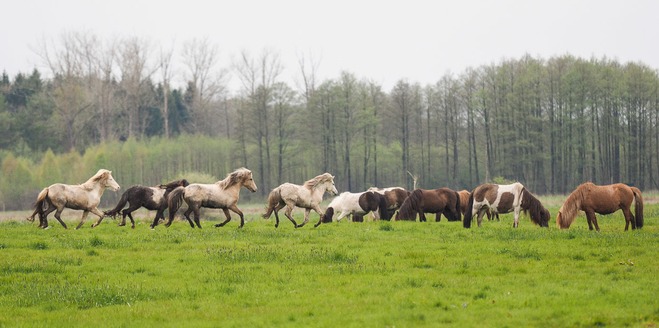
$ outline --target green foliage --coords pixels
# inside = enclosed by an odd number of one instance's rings
[[[21,208],[24,202],[23,198],[28,191],[33,190],[33,180],[31,172],[28,167],[28,162],[21,158],[15,158],[11,153],[5,157],[0,168],[0,193],[4,202],[6,203],[8,208],[12,209]]]
[[[176,177],[176,179],[185,179],[189,181],[190,183],[211,184],[215,183],[215,182],[219,181],[216,177],[209,175],[211,174],[207,174],[196,172],[185,172]]]

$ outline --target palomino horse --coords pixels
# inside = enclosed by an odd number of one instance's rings
[[[171,191],[180,186],[184,187],[189,185],[188,180],[182,179],[154,187],[147,187],[139,185],[135,185],[129,188],[122,194],[121,198],[115,208],[104,212],[105,216],[110,216],[114,217],[121,212],[122,216],[122,221],[118,224],[123,227],[126,223],[126,216],[128,216],[131,222],[131,228],[135,228],[135,223],[131,213],[140,208],[143,207],[151,211],[157,211],[154,222],[151,226],[152,229],[160,219],[164,219],[164,212],[168,207],[167,199]],[[125,209],[122,208],[129,202],[129,207]]]
[[[403,188],[399,187],[380,188],[372,187],[367,190],[372,191],[379,193],[384,196],[387,203],[389,218],[393,217],[396,210],[397,210],[401,207],[403,203],[411,193],[411,192]]]
[[[169,215],[165,226],[169,228],[174,218],[176,213],[182,204],[183,200],[188,204],[188,208],[183,214],[193,229],[195,223],[201,230],[200,219],[199,221],[201,207],[222,209],[226,217],[225,221],[214,226],[219,227],[223,226],[231,220],[230,210],[238,214],[241,221],[239,228],[242,228],[244,224],[244,217],[242,212],[236,205],[239,199],[240,187],[245,186],[250,192],[257,192],[257,187],[253,179],[252,172],[245,168],[240,168],[228,175],[225,179],[212,184],[191,184],[186,187],[180,186],[173,190],[168,197]],[[194,211],[194,224],[189,216]],[[156,226],[158,221],[154,221],[152,228]]]
[[[550,214],[536,197],[531,193],[520,183],[515,183],[508,185],[483,184],[474,189],[470,195],[463,223],[464,228],[470,228],[473,216],[477,214],[477,222],[479,227],[481,226],[482,218],[488,208],[494,213],[508,213],[514,211],[514,222],[513,227],[518,227],[520,211],[528,212],[531,221],[542,227],[548,227],[548,222],[550,218]]]
[[[595,213],[604,215],[613,213],[621,208],[626,219],[625,231],[627,231],[631,221],[632,229],[642,228],[644,223],[643,214],[643,197],[640,190],[635,187],[630,187],[621,183],[611,185],[599,186],[587,182],[577,187],[577,189],[570,194],[560,209],[556,219],[558,226],[562,229],[567,229],[574,221],[579,210],[585,211],[590,231],[593,230],[593,223],[597,231],[600,231],[597,221]],[[631,204],[635,200],[635,218],[631,211]]]
[[[310,211],[313,209],[319,214],[320,218],[318,222],[314,227],[317,227],[322,221],[323,214],[319,206],[326,191],[333,195],[338,193],[334,183],[334,176],[328,173],[325,173],[305,182],[302,186],[289,183],[285,183],[272,190],[268,199],[268,207],[266,213],[261,216],[267,220],[274,210],[276,221],[275,227],[278,228],[279,222],[278,211],[286,206],[285,214],[296,228],[303,227],[309,220]],[[291,213],[296,206],[305,209],[305,218],[303,223],[298,225],[291,215]]]
[[[57,183],[46,188],[41,191],[34,206],[34,210],[31,217],[27,219],[34,222],[34,218],[38,213],[40,222],[39,227],[44,229],[48,228],[47,215],[56,210],[55,217],[65,229],[69,229],[61,219],[60,215],[65,207],[76,210],[83,210],[82,218],[79,224],[75,229],[79,229],[84,223],[90,211],[99,216],[99,221],[92,225],[92,227],[99,225],[105,215],[97,209],[101,196],[106,188],[110,188],[116,192],[121,188],[113,178],[110,171],[101,169],[86,182],[80,185],[68,185]],[[48,204],[48,208],[44,210],[45,204]]]
[[[466,190],[463,190],[458,192],[458,193],[460,197],[461,208],[461,212],[464,216],[469,200],[470,192]],[[486,211],[486,216],[487,214],[488,221],[492,219],[492,214],[489,208]],[[497,221],[500,221],[499,215],[496,211],[494,214],[495,218],[496,216]]]
[[[426,222],[425,213],[436,213],[436,221],[440,220],[442,213],[446,216],[449,221],[461,221],[460,206],[460,198],[457,192],[448,188],[441,188],[431,190],[417,189],[412,192],[403,203],[395,217],[395,221],[403,220],[408,221],[415,221],[418,212],[421,222]]]
[[[356,193],[344,192],[332,200],[321,219],[322,223],[328,223],[333,221],[334,212],[341,212],[336,221],[338,222],[343,218],[351,215],[360,217],[363,223],[363,216],[373,211],[374,220],[389,220],[386,200],[382,194],[370,191]]]

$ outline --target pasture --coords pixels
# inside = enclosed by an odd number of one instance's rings
[[[240,221],[234,213],[232,221],[220,229],[212,226],[223,218],[218,211],[202,211],[202,229],[191,229],[187,222],[176,222],[169,228],[148,229],[150,221],[142,210],[135,212],[137,228],[120,227],[110,218],[92,230],[90,219],[81,230],[65,230],[51,217],[52,229],[42,230],[24,220],[0,221],[0,326],[280,326],[366,326],[370,327],[445,326],[515,327],[520,326],[622,326],[655,327],[659,320],[659,256],[659,204],[645,205],[646,226],[641,230],[624,232],[624,219],[621,213],[598,217],[602,233],[590,232],[582,213],[570,230],[556,229],[555,215],[561,203],[543,199],[552,215],[549,229],[537,228],[523,215],[518,228],[513,230],[513,214],[501,215],[501,222],[484,221],[481,228],[464,229],[460,222],[435,221],[431,214],[426,222],[342,222],[296,228],[286,219],[275,230],[274,219],[261,220],[264,205],[239,204],[247,219],[243,229],[237,229]],[[80,212],[64,212],[66,223],[79,221]],[[26,217],[28,212],[4,213],[5,217]],[[296,220],[302,220],[302,210],[294,211]],[[319,216],[312,214],[310,223],[316,223]]]

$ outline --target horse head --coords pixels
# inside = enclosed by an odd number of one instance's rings
[[[112,189],[114,191],[118,191],[120,190],[120,186],[118,184],[114,179],[111,174],[111,171],[107,171],[102,173],[105,182],[104,183],[103,187]]]
[[[544,227],[549,227],[548,223],[551,217],[550,213],[549,212],[546,208],[542,208],[541,213],[541,221],[540,219],[541,225],[539,226]]]
[[[328,174],[330,178],[329,178],[324,182],[325,188],[326,191],[332,195],[337,195],[338,193],[338,191],[335,186],[334,180],[335,176],[330,175],[327,173]]]
[[[252,172],[248,169],[247,172],[243,177],[242,181],[242,185],[245,186],[248,190],[252,192],[256,192],[258,188],[257,187],[254,181]]]

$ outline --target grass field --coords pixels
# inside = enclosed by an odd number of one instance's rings
[[[23,220],[6,220],[0,223],[0,326],[262,326],[365,326],[370,327],[449,326],[510,327],[531,326],[590,327],[613,326],[654,327],[659,323],[659,205],[650,204],[645,207],[646,226],[640,231],[624,231],[623,215],[598,216],[602,233],[590,232],[582,215],[569,231],[560,231],[552,220],[549,229],[540,229],[523,218],[518,229],[512,229],[512,215],[502,215],[502,222],[484,222],[482,228],[463,229],[460,223],[377,222],[325,224],[313,229],[317,214],[307,226],[296,230],[286,218],[276,230],[273,221],[257,218],[263,205],[243,205],[250,221],[240,230],[236,220],[221,228],[214,228],[208,219],[219,220],[217,212],[205,212],[202,230],[190,228],[186,222],[177,222],[169,228],[148,229],[147,219],[141,220],[135,229],[117,226],[115,221],[106,219],[101,226],[91,229],[92,217],[81,230],[65,230],[52,218],[50,230],[41,230]],[[5,218],[28,216],[26,212],[4,214]],[[66,217],[77,223],[80,213],[72,212]],[[554,217],[558,206],[548,208]]]

